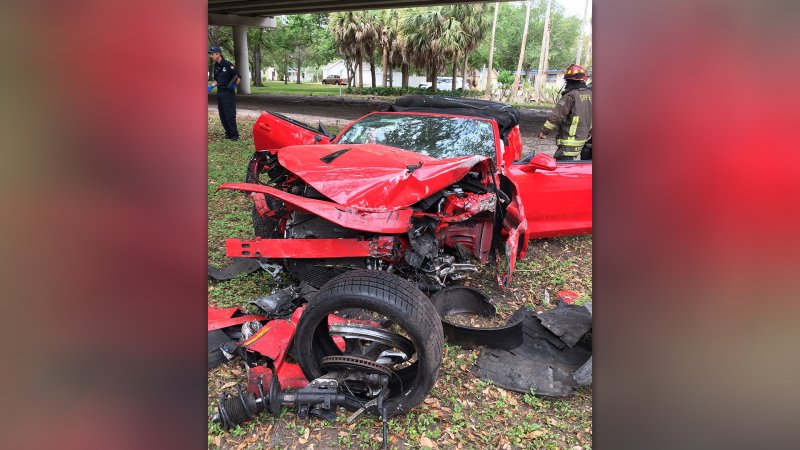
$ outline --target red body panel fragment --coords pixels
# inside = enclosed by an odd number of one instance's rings
[[[224,308],[219,308],[208,306],[208,327],[207,331],[222,329],[231,326],[240,325],[246,322],[255,320],[260,321],[267,320],[267,317],[259,315],[252,315],[242,314],[238,307]]]
[[[222,185],[218,189],[238,190],[248,192],[262,193],[281,200],[298,208],[317,215],[329,221],[347,228],[363,231],[392,234],[405,233],[411,226],[410,220],[412,212],[410,209],[400,209],[392,211],[363,211],[331,202],[298,196],[267,186],[248,183],[231,183]]]

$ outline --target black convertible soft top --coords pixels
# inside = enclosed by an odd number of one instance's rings
[[[389,106],[389,111],[404,112],[424,112],[471,116],[491,119],[497,121],[501,137],[506,144],[508,135],[513,128],[519,124],[520,118],[519,111],[515,107],[501,103],[477,99],[473,99],[419,95],[405,95],[397,99],[394,104]]]

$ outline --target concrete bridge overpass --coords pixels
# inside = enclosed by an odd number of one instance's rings
[[[250,94],[250,75],[246,29],[255,27],[268,28],[275,28],[275,16],[282,15],[357,10],[420,7],[450,4],[467,3],[483,3],[475,0],[208,0],[208,25],[231,26],[233,30],[234,56],[234,62],[242,78],[242,82],[239,89],[242,94]]]

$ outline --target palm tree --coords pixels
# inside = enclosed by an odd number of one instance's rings
[[[411,57],[406,40],[406,36],[402,34],[398,24],[397,29],[398,33],[397,38],[393,41],[389,51],[389,67],[401,67],[402,80],[401,83],[402,88],[408,88],[409,72],[409,67],[411,63]]]
[[[447,58],[452,59],[452,91],[456,91],[457,74],[456,70],[459,56],[463,51],[467,44],[467,39],[466,34],[462,28],[461,23],[452,16],[443,23],[439,41],[441,49]],[[433,83],[436,84],[435,77]]]
[[[480,44],[484,37],[489,24],[488,18],[485,13],[485,4],[472,5],[460,4],[451,6],[445,7],[447,13],[452,17],[459,21],[464,35],[463,45],[460,52],[463,57],[463,68],[462,72],[463,80],[462,88],[466,88],[468,61],[469,54],[473,52]],[[456,61],[454,59],[453,82],[453,88],[455,91],[455,83],[456,79],[455,70]]]
[[[339,47],[339,51],[345,58],[348,69],[348,84],[351,85],[355,82],[356,68],[360,69],[361,59],[360,46],[358,45],[356,37],[359,29],[359,20],[355,12],[350,11],[345,12],[339,12],[331,14],[330,27],[335,41]],[[359,80],[362,78],[359,73]]]
[[[419,12],[412,13],[402,21],[401,30],[404,35],[406,47],[410,61],[417,66],[424,69],[432,78],[432,90],[436,92],[436,80],[446,61],[446,56],[442,50],[440,39],[444,19],[441,14],[441,9],[433,7]]]
[[[376,85],[375,52],[376,48],[380,46],[380,32],[377,24],[378,20],[375,13],[371,11],[365,11],[360,14],[360,22],[359,31],[356,36],[357,41],[361,48],[361,54],[369,59],[371,76],[371,85],[374,89]],[[363,85],[358,86],[363,88]]]
[[[376,29],[379,34],[379,41],[382,53],[382,64],[383,78],[380,86],[386,87],[387,75],[391,81],[391,60],[390,55],[395,42],[399,40],[399,14],[397,10],[382,10],[377,14]]]

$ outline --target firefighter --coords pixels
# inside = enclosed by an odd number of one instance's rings
[[[236,120],[236,89],[240,77],[233,64],[223,58],[220,47],[211,47],[208,52],[215,63],[213,70],[213,82],[209,88],[209,93],[215,86],[217,89],[217,101],[220,120],[225,130],[226,135],[226,139],[230,139],[235,141],[239,139],[239,135]]]
[[[590,137],[592,126],[592,91],[585,85],[589,74],[580,66],[573,64],[568,67],[565,75],[566,85],[558,102],[538,135],[539,139],[545,139],[550,132],[558,128],[556,139],[557,149],[554,155],[556,160],[572,160],[581,153],[581,149]]]

